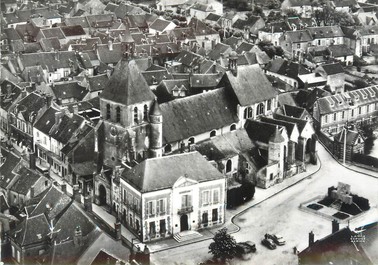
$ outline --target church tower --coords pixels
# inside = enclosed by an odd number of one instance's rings
[[[131,163],[135,161],[138,162],[148,157],[150,130],[150,113],[155,97],[144,78],[141,74],[135,60],[131,59],[131,56],[125,56],[117,64],[107,86],[100,96],[100,108],[103,126],[103,131],[101,140],[104,160],[104,164],[110,166],[114,166],[118,165],[122,162]]]
[[[155,101],[152,108],[150,116],[150,157],[161,157],[163,152],[162,149],[163,145],[162,138],[163,134],[162,129],[162,124],[163,120],[161,111],[159,105],[157,101]]]

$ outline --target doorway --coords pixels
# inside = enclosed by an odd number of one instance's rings
[[[106,189],[103,185],[99,185],[99,197],[100,205],[106,205]]]
[[[185,231],[189,229],[188,224],[188,216],[185,214],[181,216],[180,219],[180,227],[181,231],[180,229],[181,233],[183,231]]]

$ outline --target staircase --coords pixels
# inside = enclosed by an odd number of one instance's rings
[[[193,231],[187,230],[189,231],[185,231],[175,234],[173,237],[176,241],[180,243],[186,241],[187,241],[201,237],[203,235],[195,231]]]

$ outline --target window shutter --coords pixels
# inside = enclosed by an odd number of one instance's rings
[[[187,206],[192,206],[191,197],[191,195],[187,195],[188,197],[188,202]]]
[[[186,204],[186,196],[188,195],[182,195],[181,199],[182,201],[181,205],[182,207],[180,208],[184,208]]]
[[[160,201],[161,201],[160,199],[157,203],[156,208],[156,212],[158,215],[161,211],[160,206]]]

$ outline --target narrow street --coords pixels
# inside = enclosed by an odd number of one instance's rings
[[[334,160],[321,145],[318,145],[318,152],[322,165],[321,169],[312,176],[263,202],[234,218],[234,222],[242,229],[233,235],[237,241],[252,241],[256,243],[257,251],[249,261],[233,260],[231,264],[297,264],[297,258],[293,253],[293,247],[297,247],[300,251],[308,246],[308,233],[313,230],[316,240],[327,235],[331,232],[331,221],[322,217],[299,210],[300,203],[316,196],[326,194],[328,186],[337,186],[338,181],[351,184],[351,192],[369,199],[371,208],[368,212],[350,222],[352,228],[372,222],[377,220],[378,188],[378,179],[346,169]],[[202,242],[160,252],[154,253],[151,260],[157,264],[196,264],[211,257],[207,250],[211,240]],[[277,233],[283,236],[286,241],[286,246],[278,246],[276,250],[269,250],[260,243],[265,233]],[[345,227],[347,223],[341,223],[340,228]]]

